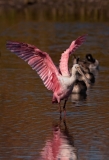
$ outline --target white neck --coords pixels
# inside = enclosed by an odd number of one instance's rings
[[[70,78],[72,82],[76,81],[77,76],[76,71],[76,70],[72,68],[71,77]]]
[[[69,85],[73,85],[77,78],[76,74],[77,73],[73,71],[72,74],[69,79]]]

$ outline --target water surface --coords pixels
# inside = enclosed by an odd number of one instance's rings
[[[88,89],[86,98],[81,100],[80,97],[75,97],[72,95],[67,103],[67,108],[66,123],[68,130],[64,136],[68,138],[67,142],[63,140],[63,144],[72,142],[70,149],[67,145],[68,150],[76,150],[75,155],[78,160],[108,160],[109,154],[108,148],[109,146],[109,86],[109,47],[108,43],[109,35],[109,22],[82,22],[74,21],[76,22],[68,21],[64,22],[60,21],[45,21],[47,20],[38,21],[29,17],[29,19],[23,19],[21,15],[12,21],[9,21],[9,19],[5,19],[1,24],[2,28],[0,30],[0,52],[1,56],[0,77],[0,145],[0,159],[7,160],[36,160],[42,159],[42,153],[48,141],[51,143],[53,139],[53,124],[60,124],[60,118],[58,108],[58,106],[51,103],[52,95],[44,86],[41,80],[35,71],[22,60],[6,49],[6,41],[10,40],[24,42],[32,44],[36,46],[40,49],[49,53],[56,65],[58,65],[61,54],[70,44],[75,39],[79,36],[84,34],[88,34],[87,41],[74,53],[83,58],[85,57],[86,53],[91,53],[100,63],[100,68],[98,72],[96,72],[96,83],[89,89]],[[59,133],[61,133],[61,140],[63,136],[63,131],[65,129],[64,125],[62,130],[59,125]],[[70,67],[72,64],[72,56],[70,59]],[[72,137],[69,141],[69,134]]]

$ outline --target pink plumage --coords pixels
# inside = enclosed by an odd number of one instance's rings
[[[60,66],[59,67],[61,72],[63,76],[69,76],[70,74],[68,68],[68,62],[70,54],[71,54],[83,43],[86,39],[86,35],[84,35],[79,37],[74,41],[72,42],[69,48],[65,51],[64,50],[64,54],[63,52],[60,60]]]
[[[25,61],[27,61],[30,66],[31,66],[33,70],[36,70],[42,80],[44,84],[47,88],[49,90],[50,90],[54,91],[55,89],[55,85],[56,87],[55,82],[57,85],[57,81],[53,81],[54,77],[56,79],[58,74],[59,74],[57,69],[56,67],[47,53],[45,52],[40,51],[39,49],[32,45],[23,43],[15,42],[8,42],[7,44],[7,48],[12,52],[13,52],[19,56],[17,57],[19,57]]]
[[[59,125],[57,124],[53,126],[53,133],[51,139],[47,139],[45,145],[42,150],[41,152],[41,156],[40,156],[39,160],[60,160],[58,159],[64,160],[68,160],[72,159],[73,160],[77,160],[77,151],[74,145],[74,141],[73,137],[70,133],[65,120],[63,121],[64,127],[64,128],[62,127],[61,122],[61,120]]]
[[[24,43],[14,42],[9,41],[6,45],[9,50],[14,53],[19,57],[28,63],[32,68],[32,69],[36,71],[42,80],[47,89],[53,91],[53,102],[58,102],[60,105],[60,101],[63,99],[67,100],[67,99],[71,92],[73,85],[74,81],[72,79],[72,84],[69,83],[71,83],[68,78],[68,80],[66,80],[66,76],[70,76],[68,69],[68,62],[70,54],[74,52],[86,39],[86,35],[83,35],[72,42],[69,48],[63,53],[62,54],[60,61],[59,68],[61,72],[61,75],[59,72],[57,68],[50,57],[47,53],[40,50],[36,47],[32,45]],[[69,85],[71,85],[70,89],[69,86]]]

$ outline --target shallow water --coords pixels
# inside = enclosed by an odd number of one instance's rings
[[[57,154],[56,148],[60,147],[58,142],[53,142],[57,135],[57,139],[62,142],[63,146],[67,146],[67,150],[63,153],[69,152],[67,156],[68,156],[71,150],[77,160],[109,160],[109,153],[108,149],[109,145],[109,86],[109,47],[108,43],[109,33],[109,23],[97,22],[74,22],[44,21],[36,21],[30,18],[25,20],[21,16],[12,22],[6,19],[1,23],[2,28],[0,30],[0,44],[1,62],[0,71],[1,75],[0,88],[0,126],[0,159],[7,160],[35,160],[44,159],[43,155],[52,160],[55,155],[50,148],[50,146],[58,146],[54,149]],[[58,65],[61,54],[70,44],[75,39],[82,34],[88,34],[87,41],[74,53],[84,58],[86,53],[91,53],[100,63],[100,67],[99,71],[95,73],[96,81],[94,85],[87,91],[87,95],[85,98],[72,95],[67,103],[66,126],[60,118],[58,109],[58,105],[54,105],[51,103],[52,95],[44,86],[36,72],[22,60],[5,48],[6,41],[10,40],[24,42],[32,44],[44,51],[48,52],[57,66]],[[57,124],[59,133],[59,137],[54,130],[53,124]],[[70,60],[70,66],[72,63],[72,56]],[[62,157],[63,151],[58,158]],[[49,150],[45,149],[49,145]],[[63,131],[65,132],[63,136]]]

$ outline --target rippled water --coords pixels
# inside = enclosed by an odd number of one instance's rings
[[[108,43],[109,33],[109,23],[69,22],[34,21],[30,19],[27,20],[20,18],[11,23],[6,18],[0,30],[0,43],[1,62],[0,71],[1,75],[0,82],[0,120],[0,160],[33,160],[46,159],[53,160],[53,157],[56,157],[58,148],[61,147],[60,152],[58,155],[58,159],[63,156],[67,156],[71,154],[73,158],[80,160],[109,160],[109,153],[108,149],[109,145],[109,86],[109,47]],[[74,39],[83,34],[88,34],[87,40],[75,53],[83,58],[84,58],[86,53],[90,53],[94,55],[95,58],[99,60],[100,64],[100,68],[98,72],[96,72],[96,83],[89,89],[88,89],[86,98],[71,95],[67,104],[67,113],[65,121],[61,120],[59,115],[58,106],[51,103],[52,95],[44,86],[36,72],[22,60],[5,48],[6,41],[10,40],[24,42],[32,44],[49,53],[56,65],[58,65],[61,54],[69,45]],[[70,66],[72,63],[72,57],[70,60]]]

